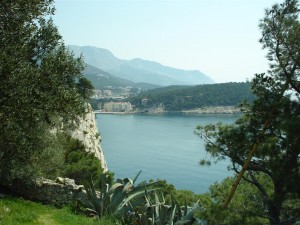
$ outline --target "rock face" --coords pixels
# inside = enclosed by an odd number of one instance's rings
[[[78,200],[79,201],[86,204],[89,204],[88,198],[85,190],[83,185],[76,185],[74,180],[68,178],[64,178],[58,177],[55,181],[43,178],[39,178],[27,184],[26,185],[22,183],[13,185],[12,190],[16,193],[26,198],[47,204],[51,204],[59,206],[73,202]],[[68,133],[70,135],[74,138],[80,140],[84,144],[86,151],[95,155],[95,157],[99,159],[103,172],[107,172],[108,170],[107,166],[102,149],[100,145],[101,138],[98,131],[94,113],[90,105],[87,105],[87,112],[85,116],[79,119],[77,128],[73,130],[69,130]],[[50,132],[54,133],[57,131],[53,130]]]
[[[94,154],[99,160],[100,161],[103,172],[107,172],[108,168],[104,157],[103,151],[100,145],[101,139],[100,133],[99,132],[97,128],[97,124],[96,122],[95,115],[90,105],[88,103],[86,111],[87,109],[87,111],[86,115],[82,118],[79,119],[79,121],[78,128],[69,132],[70,135],[74,138],[79,140],[83,143],[85,147],[87,152]]]

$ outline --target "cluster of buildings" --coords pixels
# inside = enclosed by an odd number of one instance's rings
[[[104,112],[128,112],[132,111],[132,106],[130,102],[106,102],[106,104],[105,102],[101,111]]]
[[[130,96],[135,95],[141,92],[141,88],[133,88],[129,86],[127,87],[116,87],[106,86],[105,89],[99,90],[94,90],[94,92],[92,98],[96,100],[98,102],[97,106],[97,111],[102,112],[129,112],[133,111],[133,107],[130,102],[126,102],[126,98]]]
[[[133,93],[136,94],[141,92],[141,89],[135,89],[130,86],[126,87],[118,87],[106,86],[105,89],[101,90],[94,90],[94,94],[93,94],[92,98],[97,99],[103,99],[107,98],[118,99],[123,99],[128,97],[132,95]]]

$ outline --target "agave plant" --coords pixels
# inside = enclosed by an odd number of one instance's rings
[[[93,211],[97,216],[101,217],[105,215],[119,215],[123,217],[128,216],[128,213],[133,212],[136,206],[137,207],[145,204],[145,200],[144,195],[146,187],[151,191],[155,190],[155,186],[156,182],[148,183],[142,183],[136,186],[134,185],[137,179],[141,172],[140,170],[133,180],[127,178],[123,179],[119,179],[114,183],[110,176],[106,174],[102,174],[100,178],[99,187],[98,193],[91,179],[85,186],[88,198],[90,201],[88,205],[86,204],[85,206]]]
[[[123,179],[119,179],[114,183],[110,176],[106,174],[102,174],[100,178],[99,191],[97,191],[92,181],[85,185],[86,192],[90,201],[86,207],[89,208],[89,212],[94,212],[94,214],[100,217],[107,215],[120,215],[125,224],[148,225],[185,225],[200,224],[194,216],[195,211],[200,208],[198,202],[192,207],[185,206],[181,207],[180,206],[173,195],[171,195],[171,204],[167,206],[163,193],[159,198],[157,193],[156,182],[147,183],[145,182],[138,184],[140,185],[135,186],[136,181],[141,172],[141,170],[133,180],[127,178]]]
[[[200,224],[194,216],[196,210],[200,209],[198,202],[192,207],[188,207],[186,203],[184,207],[180,207],[173,195],[171,197],[171,205],[166,205],[165,200],[163,194],[161,194],[161,202],[155,190],[154,195],[154,202],[151,198],[146,189],[145,194],[146,204],[142,207],[136,209],[136,214],[135,212],[136,220],[136,224],[143,225],[182,225],[187,224],[185,225]]]

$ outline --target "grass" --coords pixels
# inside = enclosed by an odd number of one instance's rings
[[[8,196],[0,199],[0,225],[29,225],[33,224],[42,225],[102,225],[114,225],[118,224],[114,220],[110,218],[106,218],[98,219],[85,217],[84,215],[77,215],[68,207],[60,209],[50,206],[44,205],[19,198]]]

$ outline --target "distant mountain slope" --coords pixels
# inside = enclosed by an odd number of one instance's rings
[[[137,83],[124,79],[115,76],[109,73],[97,68],[90,65],[87,65],[87,66],[83,72],[84,76],[91,81],[95,89],[102,89],[107,86],[118,87],[125,87],[129,86],[137,88],[145,89],[147,90],[157,88],[161,86],[145,83]]]
[[[210,106],[233,106],[237,105],[245,100],[253,101],[255,96],[250,92],[251,85],[249,81],[245,83],[234,83],[212,84],[192,86],[172,86],[161,88],[154,89],[146,92],[143,92],[136,97],[131,97],[130,102],[139,108],[143,108],[141,99],[148,98],[147,107],[156,106],[160,105],[162,103],[165,107],[166,110],[172,111],[176,111],[192,109]]]
[[[135,82],[150,83],[162,86],[177,85],[189,85],[204,84],[215,83],[211,78],[197,70],[189,71],[165,66],[158,63],[141,59],[123,60],[116,57],[110,52],[105,49],[88,46],[80,47],[81,46],[69,45],[69,49],[73,51],[76,56],[83,54],[86,63],[103,70],[115,75],[115,76]]]

